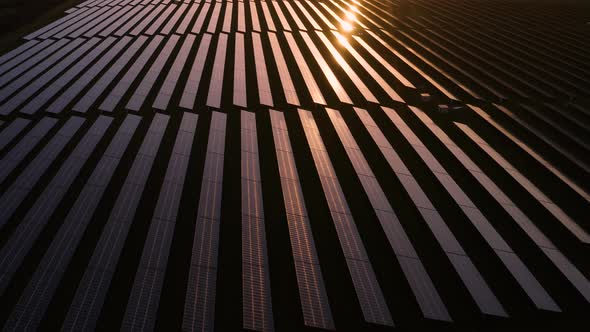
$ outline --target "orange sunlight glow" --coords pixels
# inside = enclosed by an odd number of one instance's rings
[[[341,45],[346,46],[348,43],[347,38],[341,34],[337,32],[334,31],[334,34]]]
[[[350,22],[346,21],[343,21],[342,25],[342,29],[347,32],[349,32],[353,30],[353,26]]]

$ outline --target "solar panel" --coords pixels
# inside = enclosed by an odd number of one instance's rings
[[[63,22],[54,28],[50,30],[45,32],[36,38],[38,39],[57,38],[62,38],[74,30],[86,23],[94,15],[99,12],[99,8],[92,8],[85,10],[82,15],[73,15],[72,19]]]
[[[73,110],[80,112],[86,112],[114,79],[145,42],[148,37],[140,36],[122,55],[105,73],[86,94],[82,97],[78,103],[74,105]],[[117,48],[121,48],[125,47],[119,43],[97,62],[94,68],[87,72],[79,81],[93,80],[86,75],[94,75],[98,74],[100,68],[106,65],[110,58],[115,56],[112,51],[116,52]],[[50,112],[58,108],[62,105],[65,106],[65,99],[63,102],[61,98],[73,98],[74,93],[65,92],[62,97],[49,107]],[[127,39],[123,38],[122,42],[131,38],[127,36]],[[70,89],[76,89],[74,84]]]
[[[86,330],[95,328],[99,314],[101,310],[122,250],[123,245],[131,226],[155,156],[151,151],[158,149],[163,135],[163,129],[168,125],[168,115],[156,114],[153,120],[120,191],[99,239],[81,282],[78,287],[75,296],[64,323],[64,328],[68,329],[79,328]],[[124,123],[120,128],[100,163],[104,163],[102,167],[97,167],[88,183],[99,187],[103,193],[122,155],[121,151],[125,150],[140,120],[138,116],[128,115]],[[94,210],[97,206],[101,195],[95,195],[96,199],[91,203]],[[83,220],[87,223],[91,215]]]
[[[235,33],[235,52],[234,57],[235,61],[234,66],[234,76],[233,97],[233,101],[234,105],[243,107],[247,107],[246,74],[246,64],[244,44],[244,34],[240,33]]]
[[[542,205],[565,227],[575,236],[581,241],[585,243],[590,243],[590,235],[579,225],[572,219],[556,204],[544,194],[525,176],[512,166],[512,164],[505,159],[482,138],[478,135],[469,127],[463,124],[455,123],[462,131],[503,168],[530,194]]]
[[[322,30],[322,28],[320,26],[310,14],[307,10],[303,5],[301,1],[294,1],[294,2],[297,6],[303,13],[307,21],[313,26],[315,30]]]
[[[501,105],[493,104],[496,108],[508,116],[520,125],[537,137],[541,141],[556,150],[562,155],[576,165],[584,170],[588,173],[590,173],[590,169],[583,161],[579,159],[577,155],[569,152],[566,147],[562,144],[558,143],[543,131],[535,128],[512,112],[503,106]]]
[[[195,16],[197,9],[202,5],[198,2],[194,2],[190,7],[187,13],[184,18],[179,25],[176,30],[176,33],[181,34],[185,34],[189,24]]]
[[[97,43],[99,42],[99,39],[92,39],[78,46],[79,43],[71,42],[55,54],[56,57],[65,53],[75,47],[74,51],[55,64],[47,71],[33,82],[22,89],[13,97],[0,107],[0,113],[7,114],[13,111],[45,85],[90,49]],[[39,66],[38,66],[32,70],[40,70]],[[29,71],[26,75],[30,73]]]
[[[573,143],[579,147],[586,150],[586,151],[590,151],[590,145],[584,139],[573,134],[573,133],[569,127],[565,126],[561,123],[564,120],[557,121],[549,117],[545,114],[537,109],[530,106],[526,104],[520,104],[521,107],[527,111],[527,114],[529,114],[534,118],[538,119],[543,125],[543,127],[549,128],[559,133],[569,141]]]
[[[191,331],[207,329],[213,331],[214,321],[217,263],[219,240],[219,229],[222,181],[223,181],[223,155],[216,152],[219,148],[210,146],[220,144],[225,145],[225,130],[226,114],[212,111],[212,123],[209,134],[208,151],[205,158],[205,169],[216,169],[217,171],[205,171],[201,188],[198,210],[198,217],[196,222],[188,283],[185,302],[182,326],[184,330]],[[215,137],[221,137],[221,144]]]
[[[171,18],[162,29],[159,34],[169,35],[171,31],[174,27],[180,18],[184,13],[188,7],[188,4],[185,3],[180,5],[178,9]]]
[[[272,92],[270,86],[263,49],[260,34],[256,33],[252,33],[252,40],[254,52],[254,57],[256,69],[257,85],[260,103],[269,106],[273,106]]]
[[[232,30],[231,28],[232,18],[233,6],[233,2],[226,2],[224,18],[222,27],[222,31],[228,33]]]
[[[458,88],[462,90],[468,95],[473,98],[480,99],[481,97],[475,92],[469,88],[468,88],[451,74],[438,66],[421,55],[411,47],[403,42],[398,40],[398,43],[404,47],[408,50],[418,58],[429,66],[435,69],[441,76],[455,84]],[[451,99],[455,99],[452,94],[450,96],[447,91],[438,84],[433,84],[435,86]],[[402,35],[407,36],[411,40],[415,42],[419,45],[421,44],[406,34],[402,32]],[[447,62],[447,65],[452,66],[451,64]],[[431,78],[431,82],[435,81]]]
[[[584,80],[590,71],[585,62],[587,43],[566,26],[560,35],[537,36],[526,26],[550,22],[537,15],[551,12],[544,8],[526,20],[492,10],[479,13],[478,5],[414,0],[412,6],[424,15],[412,17],[389,1],[236,0],[82,0],[41,29],[35,28],[13,50],[0,56],[0,241],[14,249],[15,260],[0,264],[0,293],[11,293],[6,312],[7,329],[45,329],[64,319],[62,329],[75,331],[108,328],[147,330],[171,323],[173,329],[214,330],[224,325],[265,332],[289,325],[312,328],[392,329],[395,323],[437,325],[474,315],[464,327],[498,321],[511,324],[525,313],[542,309],[560,317],[590,300],[590,282],[576,241],[561,243],[572,235],[590,243],[579,212],[590,202],[588,187],[579,181],[590,167],[579,152],[590,149],[582,137],[590,131],[590,112],[581,100],[590,90]],[[411,95],[436,106],[451,98],[467,97],[462,108],[476,112],[475,123],[444,126],[413,106],[382,124],[384,110],[369,105],[393,107]],[[221,218],[228,218],[226,207],[238,204],[241,259],[228,289],[216,289],[219,262]],[[191,264],[182,272],[191,282],[171,287],[182,296],[183,313],[158,306],[171,299],[164,292],[168,262],[190,242]],[[197,115],[214,111],[205,145],[199,143],[205,164],[194,170],[200,188],[185,188],[195,138]],[[181,197],[196,190],[192,240],[172,248]],[[103,307],[111,298],[118,274],[126,275],[130,296],[121,293],[126,311]],[[226,316],[215,302],[216,294],[238,297]],[[325,232],[334,246],[331,250],[344,261],[324,263]],[[139,227],[140,203],[154,199],[145,227]],[[271,217],[284,223],[277,230],[290,240],[276,244]],[[541,103],[509,109],[512,99],[541,99]],[[445,284],[463,292],[457,299],[440,297]],[[393,284],[386,284],[391,260],[400,274]],[[224,188],[238,187],[240,199],[230,203]],[[345,297],[355,301],[331,310],[332,300]],[[63,125],[77,113],[85,113],[81,125]],[[501,270],[493,272],[473,250],[479,251]],[[380,231],[378,243],[370,243],[362,232]],[[549,175],[545,180],[528,173],[527,165]],[[487,32],[470,29],[470,22],[495,28]],[[241,108],[240,124],[224,115]],[[64,312],[64,303],[70,311],[56,322],[49,314]],[[256,113],[277,106],[283,113],[272,111],[258,119]],[[277,291],[275,282],[288,278],[288,287]],[[269,184],[282,194],[267,198]],[[238,138],[239,152],[224,143]],[[519,164],[511,159],[523,150],[525,160]],[[369,226],[359,219],[368,206]],[[120,269],[128,258],[139,266]],[[367,111],[346,106],[358,103],[367,105]],[[160,117],[180,107],[183,114]],[[345,277],[340,283],[333,281],[334,271]],[[507,145],[491,142],[496,133]],[[384,257],[371,257],[385,245]],[[523,209],[530,205],[544,205],[537,211]],[[408,308],[398,318],[399,304]],[[105,119],[116,124],[99,128]],[[390,139],[402,137],[400,148]],[[148,232],[134,236],[137,226]],[[25,279],[18,277],[23,270],[30,270]],[[500,100],[486,106],[486,98]],[[508,218],[503,226],[496,216]],[[394,129],[393,137],[381,130]],[[328,104],[335,109],[322,114]],[[311,220],[319,213],[325,220]],[[392,181],[398,189],[384,186]],[[509,176],[509,184],[498,181]]]
[[[217,27],[221,9],[222,5],[218,1],[213,8],[212,14],[211,14],[209,22],[207,29],[207,32],[212,33],[216,32],[216,27]]]
[[[336,13],[329,8],[324,2],[319,2],[320,6],[337,22],[338,22],[338,24],[341,28],[344,24],[344,20],[337,15],[336,14]]]
[[[279,2],[275,1],[271,1],[274,8],[279,18],[279,20],[284,30],[289,31],[291,31],[291,28],[283,12],[280,7]]]
[[[30,122],[30,120],[19,118],[14,119],[6,128],[4,128],[0,134],[0,151],[4,150],[5,147],[12,142],[15,137],[19,135]]]
[[[130,9],[130,7],[114,7],[113,12],[111,13],[102,21],[84,34],[85,37],[93,37],[105,28],[109,27],[109,29],[114,29],[114,25],[113,22],[123,15],[127,13]]]
[[[211,40],[211,34],[204,34],[200,42],[200,44],[191,69],[189,75],[188,80],[185,86],[180,102],[181,107],[189,109],[193,109],[199,85],[204,67],[205,61],[208,53]]]
[[[4,56],[0,57],[0,74],[2,74],[16,66],[26,60],[51,43],[51,42],[45,43],[33,40],[24,44],[10,52],[6,53]]]
[[[73,78],[77,76],[92,62],[115,42],[115,38],[109,37],[92,49],[91,49],[89,53],[81,59],[62,75],[44,90],[40,92],[28,103],[20,110],[23,113],[31,114],[36,112],[40,109],[52,98],[60,92]]]
[[[260,2],[267,27],[267,30],[272,31],[276,31],[276,28],[273,20],[268,6],[266,2]]]
[[[320,67],[322,72],[334,91],[341,102],[345,103],[352,104],[352,102],[349,96],[344,88],[341,84],[338,79],[325,60],[307,33],[301,31],[301,36],[305,42],[313,57],[316,61]],[[289,43],[290,45],[295,43],[294,39],[293,41]]]
[[[57,122],[57,119],[44,117],[5,155],[4,155],[0,164],[0,183],[4,181],[9,174],[13,172],[16,166],[25,158]],[[6,218],[0,218],[0,220],[6,220]]]
[[[192,265],[189,275],[189,280],[191,281],[188,285],[186,294],[187,294],[182,324],[183,330],[190,331],[209,331],[213,330],[214,314],[214,310],[207,310],[215,307],[215,294],[210,291],[216,288],[216,278],[217,270],[204,264],[202,265]],[[199,233],[195,233],[195,237],[199,234],[211,236],[210,232],[204,230],[203,227],[210,226],[214,223],[210,221],[198,221],[196,225]]]
[[[252,23],[252,30],[257,31],[261,31],[260,23],[257,10],[256,7],[256,2],[249,2],[250,6],[250,12]]]
[[[237,31],[242,32],[246,32],[246,28],[245,7],[244,2],[238,2],[238,12],[237,17],[238,15],[237,27]]]
[[[299,289],[299,294],[304,312],[303,311],[305,325],[312,327],[334,330],[333,320],[330,309],[324,284],[322,282],[318,264],[312,264],[295,260],[295,268]]]
[[[362,8],[366,11],[377,17],[384,23],[393,28],[394,28],[398,27],[394,24],[394,20],[399,22],[396,17],[389,12],[385,10],[379,6],[375,4],[369,3],[363,3],[355,2],[355,6],[356,5]],[[369,6],[370,6],[376,9],[374,10],[370,9]],[[383,14],[384,15],[382,15],[375,11],[376,10]],[[399,23],[404,24],[403,20]]]
[[[304,59],[303,55],[298,47],[296,42],[292,35],[288,32],[285,32],[285,36],[293,54],[302,76],[305,82],[313,101],[316,103],[325,105],[326,102],[314,78],[312,73]],[[317,58],[317,54],[314,54],[316,61],[324,61],[323,58]],[[337,83],[330,82],[334,84],[339,84]],[[327,68],[321,68],[324,70]],[[269,37],[271,36],[269,33]]]
[[[93,14],[86,19],[79,22],[84,24],[77,25],[75,31],[68,31],[67,37],[73,38],[77,38],[82,36],[82,35],[93,27],[107,19],[111,16],[114,15],[118,8],[115,7],[111,8],[107,7],[103,7]],[[61,36],[60,37],[58,33],[58,38],[66,37],[66,35]]]
[[[307,0],[305,2],[320,18],[329,29],[333,30],[337,30],[336,28],[325,16],[316,6],[315,3]]]
[[[81,77],[64,92],[51,104],[47,107],[46,111],[53,113],[58,113],[64,110],[67,105],[102,71],[113,59],[116,56],[127,46],[131,39],[130,37],[123,37],[120,41],[113,46],[89,69],[84,72]],[[87,110],[80,107],[75,107],[82,112]],[[93,101],[86,105],[91,105]],[[138,42],[142,42],[142,40],[138,40]],[[133,45],[130,47],[133,49]]]
[[[320,38],[324,44],[328,49],[334,58],[337,62],[342,68],[349,77],[353,83],[361,93],[366,100],[374,103],[378,103],[378,101],[367,86],[363,82],[361,79],[354,71],[347,62],[338,51],[327,38],[324,33],[315,31]],[[371,76],[375,79],[377,78],[375,72],[370,70],[371,67],[365,62],[360,64],[368,71]],[[382,79],[376,81],[380,84],[386,82]],[[355,59],[363,61],[361,57],[355,57]]]
[[[283,2],[283,3],[287,9],[291,18],[294,20],[299,30],[307,31],[305,30],[307,30],[305,26],[294,9],[289,2]],[[278,2],[277,5],[278,7]]]
[[[590,200],[590,195],[587,193],[564,174],[531,148],[530,146],[512,134],[501,125],[490,117],[487,113],[480,108],[475,106],[469,105],[470,108],[484,120],[498,130],[506,137],[517,145],[530,156],[540,163],[547,169],[565,183],[573,190],[589,202]]]
[[[420,260],[418,258],[401,256],[397,256],[400,265],[402,270],[406,276],[416,298],[424,317],[437,320],[446,317],[446,320],[450,320],[449,315],[445,307],[441,305],[440,299],[435,289],[432,285],[432,281]]]
[[[184,184],[184,178],[188,165],[188,159],[196,130],[197,120],[197,115],[189,113],[184,113],[182,123],[175,142],[166,173],[145,243],[138,271],[134,280],[130,298],[123,320],[123,328],[149,330],[153,330],[157,312],[172,241],[176,219]]]
[[[494,315],[503,316],[507,315],[499,302],[491,300],[495,297],[491,290],[487,287],[485,287],[485,282],[475,267],[467,256],[463,255],[450,254],[448,257],[460,276],[465,276],[462,279],[476,302],[482,311],[482,312]]]
[[[143,77],[139,85],[131,97],[125,108],[130,110],[139,111],[145,100],[152,89],[154,84],[167,61],[175,47],[180,37],[176,35],[171,35],[166,44],[148,71]]]
[[[300,105],[298,97],[291,77],[289,73],[288,67],[284,57],[280,46],[277,38],[275,34],[269,32],[268,35],[277,68],[285,97],[288,103],[294,105],[298,106]]]
[[[167,6],[163,13],[156,19],[144,33],[148,35],[152,35],[155,34],[160,27],[164,22],[172,13],[177,7],[176,5],[172,4]]]
[[[320,178],[325,197],[327,201],[347,264],[353,280],[357,296],[361,304],[365,319],[369,322],[384,325],[393,326],[393,322],[381,290],[359,234],[334,170],[312,115],[309,111],[298,110],[309,145],[313,147],[311,151],[317,169],[323,168],[324,172],[320,172]],[[322,168],[319,164],[325,164]]]
[[[143,9],[139,13],[117,30],[114,34],[116,36],[122,36],[126,34],[133,27],[145,16],[152,11],[156,7],[151,4],[141,8]],[[137,31],[129,33],[132,35],[138,35],[139,31],[143,29],[149,23],[144,20],[136,27]]]
[[[3,207],[0,213],[0,227],[5,224],[21,202],[35,185],[48,168],[82,124],[84,120],[78,117],[71,117],[64,125],[51,139],[39,154],[31,161],[3,195],[2,199],[12,203]],[[6,177],[30,150],[34,145],[55,123],[54,121],[41,121],[29,134],[28,145],[26,141],[16,146],[2,163],[3,179]],[[6,199],[10,196],[10,200]]]
[[[431,204],[424,194],[416,194],[421,191],[416,182],[408,183],[409,176],[399,177],[406,180],[401,182],[415,202],[421,214],[447,255],[451,261],[479,307],[485,313],[501,316],[507,315],[502,306],[493,294],[469,258],[460,244],[437,211],[430,209]],[[417,146],[413,146],[416,151],[443,186],[478,230],[486,230],[482,234],[493,248],[495,242],[501,241],[502,246],[501,251],[509,248],[491,226],[474,204],[458,185],[448,174],[445,169],[414,134],[410,135],[411,130],[393,109],[383,107],[385,113],[400,130],[407,139],[411,139]],[[422,208],[419,204],[427,205]],[[462,264],[456,264],[459,260]]]
[[[584,115],[585,111],[579,112],[574,111],[572,112],[568,111],[565,107],[561,106],[557,106],[546,102],[542,105],[550,112],[544,112],[545,115],[543,117],[547,118],[549,115],[553,118],[551,120],[547,119],[554,124],[556,119],[567,119],[566,123],[573,125],[578,129],[582,129],[590,133],[590,126],[586,123]],[[565,129],[560,125],[558,125],[560,128]],[[559,115],[556,117],[552,117],[555,115]],[[571,139],[575,139],[572,136]]]
[[[112,112],[128,89],[147,63],[157,48],[164,38],[158,35],[151,40],[151,41],[136,60],[116,86],[111,91],[99,107],[100,110]],[[109,75],[109,79],[114,79],[115,73],[113,75]],[[122,68],[118,68],[120,71]],[[101,89],[105,89],[102,86]]]
[[[11,268],[2,270],[4,285],[16,271],[46,225],[56,206],[60,202],[94,149],[112,122],[111,118],[100,116],[79,143],[43,192],[37,201],[45,203],[35,205],[41,209],[36,208],[30,211],[16,229],[0,254],[0,260],[9,264]],[[9,317],[6,325],[17,330],[26,326],[34,329],[38,327],[43,316],[74,251],[75,246],[82,235],[79,220],[66,220],[46,251],[37,269],[17,302],[15,309]]]
[[[358,15],[362,16],[365,20],[369,22],[374,26],[381,29],[384,27],[369,17],[369,16],[362,11],[351,3],[350,2],[342,1],[349,9],[347,12],[343,7],[339,6],[338,6],[343,12],[347,13],[351,13],[356,16],[357,15]],[[359,25],[366,29],[370,29],[369,28],[365,26],[362,22],[359,22]],[[332,0],[330,1],[335,4],[336,4],[336,2]]]
[[[149,11],[146,6],[145,14],[143,16],[149,12],[149,15],[148,15],[138,24],[135,27],[129,34],[133,36],[136,36],[142,33],[150,23],[154,21],[160,14],[165,9],[166,5],[165,4],[161,4],[156,7],[155,7],[153,11]],[[121,28],[125,30],[126,27]],[[152,33],[153,35],[153,30]]]
[[[189,53],[192,48],[195,39],[195,35],[188,35],[185,40],[163,84],[152,106],[157,109],[165,110],[168,105],[175,88],[185,64]]]
[[[62,53],[50,55],[57,50],[69,42],[65,40],[60,40],[54,43],[51,41],[43,41],[49,46],[45,48],[40,52],[17,67],[0,77],[0,85],[5,85],[10,82],[12,83],[0,90],[0,101],[4,100],[32,79],[48,66],[58,60]],[[74,44],[78,45],[80,41],[74,41]],[[12,80],[16,78],[13,82]]]
[[[424,72],[413,63],[405,57],[398,52],[386,42],[384,41],[374,33],[368,29],[367,31],[372,37],[378,41],[392,53],[420,75],[431,84],[445,96],[452,100],[458,100],[457,97],[441,85],[429,75]]]
[[[193,26],[192,31],[194,33],[200,33],[205,19],[208,12],[210,8],[210,4],[211,3],[208,2],[204,3],[200,12]]]
[[[334,324],[328,301],[312,234],[300,184],[298,178],[294,159],[283,114],[279,112],[271,110],[270,114],[277,158],[283,160],[278,162],[289,233],[302,309],[305,325],[313,327],[328,329],[334,329]]]
[[[242,222],[242,259],[243,327],[247,329],[261,331],[274,331],[273,323],[269,273],[262,196],[262,188],[257,149],[258,144],[255,117],[254,113],[241,111],[241,142]]]
[[[110,36],[116,30],[121,28],[127,23],[133,20],[133,17],[140,12],[144,8],[140,6],[132,7],[128,10],[121,16],[118,19],[107,26],[98,34],[102,37]]]
[[[24,39],[31,40],[38,37],[43,40],[43,38],[39,36],[59,26],[64,26],[66,22],[74,20],[83,17],[81,14],[85,13],[88,9],[86,8],[82,8],[73,13],[71,13],[47,25],[24,37]]]
[[[402,268],[425,317],[446,321],[450,321],[449,313],[426,272],[416,252],[379,184],[360,150],[340,113],[336,110],[326,109],[330,119],[346,152],[350,159],[356,159],[353,166],[374,210],[388,240]],[[415,284],[413,278],[422,281]]]
[[[343,35],[335,31],[332,32],[337,38],[340,43],[345,46],[348,51],[361,65],[369,74],[373,79],[383,89],[392,100],[399,102],[405,102],[381,75],[374,69],[368,63],[363,56],[360,55],[350,44]],[[354,83],[355,78],[353,74],[352,78]],[[362,84],[359,88],[362,88]],[[351,73],[353,73],[351,68]],[[344,61],[344,59],[341,60]]]
[[[226,52],[228,36],[229,35],[221,33],[219,35],[215,57],[212,69],[212,72],[210,81],[209,92],[207,98],[207,106],[218,108],[220,107],[221,101],[223,83],[223,79],[226,57]]]

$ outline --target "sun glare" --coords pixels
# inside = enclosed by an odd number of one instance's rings
[[[347,38],[341,34],[337,32],[334,31],[334,34],[341,45],[346,46],[348,43]]]
[[[350,22],[346,21],[343,21],[342,24],[342,30],[345,30],[343,31],[349,32],[353,30],[353,26]]]

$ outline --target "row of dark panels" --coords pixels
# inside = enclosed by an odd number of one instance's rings
[[[325,23],[327,28],[323,34],[330,37],[335,33],[338,41],[325,53],[323,62],[333,65],[331,71],[344,74],[344,86],[352,89],[353,100],[358,105],[368,102],[379,102],[386,105],[391,100],[398,101],[415,99],[416,93],[410,89],[408,96],[404,88],[415,88],[439,96],[442,101],[453,101],[502,100],[506,98],[524,98],[528,100],[559,98],[563,99],[586,95],[588,70],[583,55],[564,53],[563,48],[548,48],[543,45],[544,40],[530,33],[520,36],[511,35],[507,37],[491,28],[482,31],[478,30],[460,39],[461,44],[457,44],[456,35],[459,31],[385,30],[385,33],[378,28],[369,29],[357,12],[340,7],[341,11],[328,19],[323,13],[322,19],[309,16],[298,21],[306,21],[310,28],[300,25],[299,31],[314,37],[313,26],[320,28],[317,22]],[[165,31],[187,31],[192,25],[194,32],[202,32],[212,22],[229,26],[251,25],[242,10],[224,11],[239,17],[235,19],[207,18],[216,10],[204,7],[208,3],[194,3],[193,8],[198,6],[203,15],[191,14],[190,9],[179,10],[173,15],[139,14],[133,20],[126,16],[117,17],[125,11],[104,14],[115,22],[98,17],[91,21],[90,14],[73,12],[74,18],[64,17],[65,22],[57,21],[30,37],[36,37],[45,34],[61,37],[66,36],[105,37],[124,24],[122,31],[114,36],[122,43],[121,38],[127,33],[136,36],[142,33],[153,36],[158,30],[166,36],[151,37],[167,40],[179,38]],[[286,56],[286,65],[293,69],[299,67],[289,59],[289,53],[299,56],[297,50],[292,50],[292,43],[282,46],[280,57],[274,52],[266,55],[267,62]],[[25,53],[4,66],[4,72],[31,57],[49,42],[28,50],[21,50]],[[359,77],[370,77],[368,85],[373,94],[358,87]],[[289,22],[274,18],[278,22],[283,22],[286,37],[291,35]],[[253,31],[260,30],[257,16],[251,16]],[[247,62],[259,54],[254,44],[254,53],[245,52]],[[334,32],[347,24],[351,25],[353,38],[347,31]],[[338,95],[334,103],[351,102],[349,98]],[[369,49],[357,44],[358,37],[368,44]],[[325,98],[312,98],[314,103],[326,103]],[[347,65],[353,67],[358,74],[350,75]],[[3,77],[5,84],[17,74]],[[86,69],[78,68],[71,79]],[[53,109],[61,109],[66,105],[59,103]],[[244,62],[230,57],[229,62]],[[289,12],[283,18],[296,17]],[[261,43],[264,48],[268,48],[263,37]],[[95,54],[87,60],[92,61],[99,54]],[[313,56],[318,56],[314,50],[309,49]],[[480,38],[487,38],[488,42],[482,43]],[[320,43],[319,53],[325,52]],[[279,72],[285,71],[276,63]],[[391,75],[378,74],[383,70]],[[98,67],[104,71],[107,64]],[[197,47],[193,44],[192,51],[196,52]],[[32,104],[35,109],[40,108],[38,104]],[[234,30],[222,28],[221,32]],[[191,70],[187,64],[184,72]],[[105,53],[111,46],[104,46]],[[311,68],[315,69],[315,63],[310,63]],[[377,37],[377,45],[371,42]],[[304,47],[302,55],[308,55]],[[240,47],[236,40],[236,51]],[[331,73],[327,72],[328,83]],[[211,29],[216,35],[218,29]],[[170,56],[165,52],[161,57]],[[99,74],[92,71],[90,76]],[[173,44],[171,52],[176,52]],[[192,45],[184,45],[188,50]],[[258,102],[268,103],[267,99]],[[14,72],[19,74],[25,69]],[[322,63],[318,63],[321,72]],[[338,65],[343,61],[345,66]],[[304,74],[305,70],[298,68]]]
[[[482,103],[479,90],[468,87],[451,76],[438,73],[428,74],[423,64],[429,64],[439,69],[408,45],[398,41],[404,50],[416,58],[404,56],[391,46],[393,35],[383,32],[368,31],[366,35],[347,36],[338,32],[326,33],[317,31],[309,33],[243,33],[211,35],[207,33],[197,36],[154,36],[93,38],[89,39],[29,41],[0,59],[0,98],[3,103],[0,107],[2,114],[7,115],[17,110],[23,113],[33,114],[42,110],[57,113],[70,109],[80,112],[92,110],[114,111],[122,109],[138,111],[149,105],[157,109],[167,110],[178,106],[189,109],[204,105],[215,108],[226,107],[294,106],[335,105],[343,104],[366,105],[372,103],[392,106],[401,102],[416,101],[418,91],[429,91],[438,101],[459,103],[471,100]],[[550,115],[558,118],[557,122],[573,120],[588,124],[587,111],[576,111],[568,118],[568,110],[559,104],[551,103],[557,111]],[[483,86],[491,87],[484,74],[476,80]],[[392,62],[385,54],[396,57]],[[269,84],[275,80],[282,84]]]
[[[472,106],[472,117],[463,123],[437,119],[415,107],[300,111],[215,112],[160,114],[141,117],[134,115],[26,119],[17,118],[2,126],[2,210],[0,215],[2,319],[6,330],[62,328],[68,330],[111,329],[144,330],[174,326],[189,330],[236,328],[259,330],[313,328],[335,329],[421,326],[439,328],[511,324],[520,321],[579,317],[587,309],[590,296],[587,260],[588,226],[586,219],[589,197],[587,191],[523,141],[513,135],[486,110]]]

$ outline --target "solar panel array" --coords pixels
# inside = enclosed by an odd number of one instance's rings
[[[590,308],[590,218],[590,33],[587,14],[566,6],[528,8],[526,17],[519,2],[341,0],[214,1],[198,0],[86,0],[67,10],[62,17],[27,35],[21,43],[0,57],[0,323],[5,331],[38,330],[233,330],[276,331],[291,330],[463,330],[539,326],[582,320]]]

